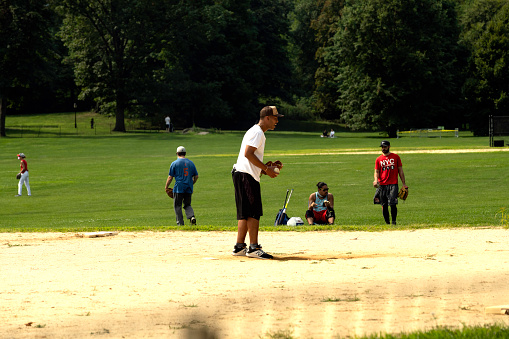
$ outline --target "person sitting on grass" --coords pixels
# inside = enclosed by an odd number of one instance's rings
[[[318,224],[326,224],[333,225],[335,217],[335,213],[333,208],[334,204],[334,198],[332,194],[328,193],[329,189],[327,184],[323,182],[317,182],[318,192],[313,193],[309,196],[308,209],[305,215],[309,225]]]

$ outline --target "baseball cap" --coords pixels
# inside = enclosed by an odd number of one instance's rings
[[[383,141],[382,141],[379,147],[388,146],[390,146],[390,142],[385,140]]]
[[[260,112],[260,117],[270,116],[283,117],[284,115],[278,113],[278,112],[275,106],[265,106]]]
[[[179,146],[177,149],[176,153],[186,153],[186,149],[182,146]]]
[[[24,153],[20,153],[16,155],[18,156],[16,157],[20,157],[24,158],[25,157]]]

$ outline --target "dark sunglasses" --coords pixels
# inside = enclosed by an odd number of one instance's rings
[[[330,188],[321,188],[321,190],[326,191],[330,190],[328,189]]]

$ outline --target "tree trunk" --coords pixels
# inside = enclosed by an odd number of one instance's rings
[[[125,109],[127,106],[127,101],[125,97],[121,95],[117,95],[116,102],[116,112],[115,116],[116,116],[115,126],[113,130],[113,131],[122,132],[126,132],[125,125],[124,116],[125,118]]]
[[[4,101],[2,93],[0,93],[0,137],[6,137],[5,123],[6,119],[6,108],[4,104]]]

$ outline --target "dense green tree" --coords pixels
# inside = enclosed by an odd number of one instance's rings
[[[457,108],[459,94],[458,71],[456,65],[458,54],[457,42],[458,34],[454,5],[448,0],[351,0],[346,3],[335,38],[334,46],[328,49],[325,59],[335,76],[336,88],[339,94],[338,106],[342,111],[342,118],[353,128],[367,128],[387,131],[392,138],[398,129],[430,127],[434,124],[446,125],[455,121],[454,112]]]
[[[287,5],[285,1],[253,0],[227,0],[221,1],[202,0],[198,1],[176,3],[171,10],[180,19],[171,23],[171,37],[166,38],[162,58],[166,64],[165,71],[161,76],[167,87],[166,103],[173,119],[183,125],[197,124],[201,126],[230,127],[237,127],[241,124],[254,121],[261,102],[272,102],[277,98],[289,98],[291,80],[290,63],[286,52],[287,44],[285,36],[288,32]]]
[[[97,103],[98,111],[105,113],[114,113],[116,118],[114,131],[125,131],[125,112],[135,112],[139,103],[155,99],[151,95],[153,87],[157,82],[154,78],[154,70],[160,67],[157,60],[160,35],[165,26],[164,17],[166,1],[160,0],[145,1],[141,0],[64,0],[56,2],[58,11],[64,16],[61,36],[69,50],[68,62],[73,65],[76,82],[81,89],[80,99],[91,98]]]
[[[508,115],[509,109],[509,51],[509,2],[502,0],[477,0],[466,2],[462,8],[461,22],[462,30],[460,43],[469,50],[468,66],[464,69],[467,76],[463,89],[467,102],[468,115],[471,128],[476,135],[488,135],[488,115]]]
[[[46,81],[50,72],[48,60],[52,58],[50,29],[51,25],[51,13],[46,2],[41,0],[0,0],[0,121],[0,136],[6,136],[5,121],[8,98],[23,89],[28,89]]]
[[[334,44],[334,37],[338,31],[340,20],[345,2],[345,0],[316,0],[316,5],[320,13],[316,19],[311,21],[311,26],[316,32],[315,40],[318,46],[316,50],[315,57],[318,66],[315,73],[314,107],[317,112],[322,118],[331,119],[339,119],[341,111],[337,104],[338,94],[331,63],[326,60],[329,50]]]
[[[315,85],[315,80],[314,78],[318,65],[315,55],[319,46],[316,37],[316,32],[311,26],[312,22],[316,21],[320,13],[315,0],[296,0],[294,9],[291,13],[292,22],[290,32],[290,38],[291,44],[290,49],[291,59],[295,71],[294,76],[296,84],[297,82],[296,95],[310,97],[314,91]]]

